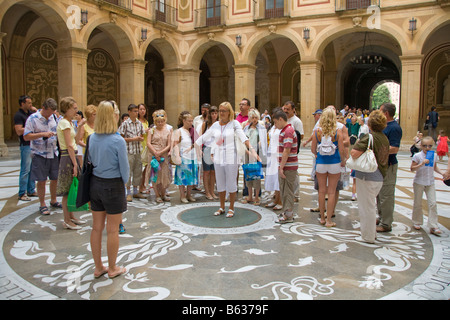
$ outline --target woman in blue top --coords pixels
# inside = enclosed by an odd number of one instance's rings
[[[109,101],[102,101],[98,107],[94,128],[94,132],[89,138],[88,158],[93,164],[93,175],[91,179],[90,194],[93,223],[90,242],[95,266],[94,277],[98,278],[107,272],[111,279],[126,272],[125,268],[116,265],[119,243],[119,225],[122,220],[122,213],[127,210],[125,186],[129,177],[129,167],[125,140],[117,133],[117,120],[115,116],[113,103]],[[106,223],[107,238],[108,268],[104,268],[101,257],[101,249],[102,233]]]
[[[319,197],[320,223],[328,227],[333,227],[337,224],[331,221],[332,215],[336,198],[336,187],[341,175],[341,167],[345,167],[346,157],[344,146],[342,131],[337,129],[337,121],[335,109],[328,107],[323,112],[319,121],[319,126],[313,136],[311,150],[316,156],[316,173],[319,189]],[[328,214],[325,222],[325,194],[328,194],[327,210]]]

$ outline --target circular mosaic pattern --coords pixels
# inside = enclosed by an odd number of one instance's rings
[[[226,218],[226,213],[219,216],[214,216],[214,212],[219,209],[219,203],[210,202],[208,203],[200,203],[181,205],[176,207],[170,207],[164,210],[161,215],[161,221],[172,229],[185,233],[202,234],[236,234],[274,228],[277,218],[274,212],[261,207],[256,207],[249,209],[250,205],[243,205],[235,202],[235,215],[231,218]],[[228,211],[228,205],[224,210]]]
[[[188,224],[200,227],[213,228],[231,228],[247,226],[258,222],[261,218],[260,214],[252,210],[245,208],[240,208],[232,218],[227,218],[225,213],[215,217],[213,213],[219,210],[219,206],[202,206],[200,207],[194,207],[181,212],[178,216],[180,220]]]

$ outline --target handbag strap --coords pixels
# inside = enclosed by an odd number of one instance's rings
[[[89,135],[86,140],[86,144],[84,157],[83,162],[83,167],[84,167],[88,164],[89,160],[88,162],[89,150],[88,152],[89,148],[89,144],[90,136],[92,135]]]
[[[369,136],[369,139],[367,149],[368,151],[369,149],[373,150],[373,136],[369,133],[368,132]],[[370,147],[371,145],[371,149]]]

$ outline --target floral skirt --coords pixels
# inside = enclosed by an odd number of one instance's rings
[[[174,184],[179,186],[180,185],[187,186],[194,185],[198,185],[199,181],[198,180],[198,163],[194,160],[189,160],[182,157],[182,161],[181,165],[177,165],[175,171]]]
[[[57,189],[56,190],[57,196],[63,196],[68,195],[73,179],[73,164],[67,151],[68,150],[61,150],[61,154],[59,166],[57,185]]]

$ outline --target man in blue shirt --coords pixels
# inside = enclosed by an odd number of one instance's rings
[[[62,206],[57,200],[56,195],[56,191],[59,168],[59,164],[56,133],[57,127],[56,117],[54,114],[57,108],[57,103],[53,98],[49,98],[44,101],[41,109],[37,112],[30,115],[26,122],[23,137],[25,141],[30,141],[31,152],[32,154],[31,179],[36,182],[37,192],[40,202],[39,210],[41,214],[46,215],[51,214],[45,202],[45,193],[47,178],[50,180],[50,206],[57,208],[62,208]]]
[[[378,213],[380,221],[377,227],[377,232],[388,232],[392,230],[392,226],[395,201],[395,189],[398,165],[397,155],[402,137],[402,130],[399,124],[394,119],[396,108],[394,104],[390,103],[385,103],[379,108],[385,115],[387,119],[387,126],[382,132],[387,136],[390,145],[389,152],[388,169],[385,177],[384,178],[383,185],[377,197],[377,201]]]

